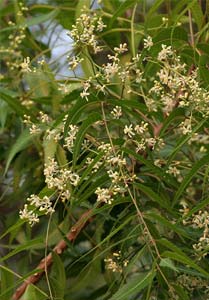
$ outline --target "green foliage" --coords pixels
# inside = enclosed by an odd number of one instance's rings
[[[1,25],[0,70],[0,174],[1,178],[0,193],[1,228],[0,259],[0,298],[18,300],[68,300],[167,300],[208,300],[209,290],[209,196],[208,192],[209,178],[209,98],[208,1],[118,0],[87,1],[81,0],[64,1],[2,0],[0,4]],[[54,57],[60,36],[65,36],[65,53]]]

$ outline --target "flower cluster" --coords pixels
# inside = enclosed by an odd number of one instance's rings
[[[68,151],[72,152],[73,150],[74,142],[76,138],[76,135],[78,131],[78,126],[71,124],[69,126],[68,134],[66,138],[65,139],[64,148],[65,146],[68,150]]]
[[[54,189],[58,191],[61,198],[62,198],[67,195],[66,194],[66,190],[67,191],[68,199],[70,195],[71,186],[77,186],[80,178],[78,174],[66,168],[60,168],[58,164],[55,160],[54,158],[48,158],[48,163],[45,163],[44,172],[45,177],[45,181],[49,189]]]
[[[30,72],[32,71],[30,67],[30,59],[31,58],[28,57],[24,58],[23,64],[22,62],[20,65],[20,66],[22,70],[22,72],[27,72],[25,73]]]
[[[146,50],[146,47],[149,51],[150,49],[153,45],[152,37],[150,36],[149,36],[145,39],[144,40],[144,47]]]
[[[112,116],[116,119],[119,119],[122,115],[122,108],[119,106],[115,106],[111,112]]]
[[[141,124],[138,124],[134,126],[132,123],[129,125],[125,125],[124,129],[124,133],[128,140],[129,138],[135,146],[136,146],[135,151],[138,152],[144,151],[146,148],[147,147],[151,149],[158,148],[162,148],[164,145],[162,138],[156,137],[152,137],[149,130],[149,124],[146,122],[142,121]]]
[[[177,279],[177,283],[179,284],[191,293],[192,292],[195,290],[205,289],[204,290],[205,294],[207,294],[209,292],[209,288],[208,281],[203,279],[199,277],[199,278],[195,276],[183,274],[180,274]]]
[[[24,209],[19,211],[20,219],[26,220],[31,226],[32,226],[37,223],[39,222],[39,220],[38,215],[28,208],[28,204],[25,204],[24,207]]]
[[[20,210],[20,218],[24,220],[27,220],[30,225],[33,226],[34,224],[39,222],[39,217],[38,217],[40,213],[44,213],[45,215],[50,214],[54,212],[54,208],[52,206],[52,202],[51,202],[49,197],[47,196],[43,196],[45,197],[41,198],[37,195],[32,194],[31,196],[27,198],[27,201],[31,204],[25,204],[23,210]],[[37,213],[37,209],[39,213],[38,215]]]
[[[67,57],[69,60],[69,64],[68,62],[69,66],[70,71],[71,70],[75,70],[78,66],[84,59],[79,57],[80,56],[76,56],[70,57],[69,56]]]
[[[158,54],[158,60],[162,63],[162,67],[157,73],[158,79],[154,80],[154,84],[149,93],[151,98],[153,93],[156,100],[151,103],[147,100],[145,100],[148,106],[152,105],[150,109],[155,111],[161,107],[164,113],[168,114],[177,106],[185,108],[190,115],[194,110],[203,114],[203,116],[208,116],[209,92],[200,86],[198,79],[198,69],[194,70],[187,73],[186,64],[181,62],[181,58],[177,55],[175,50],[173,50],[171,46],[167,46],[163,44],[161,50]],[[179,127],[183,127],[182,129],[184,135],[191,131],[191,127],[187,120],[186,123],[183,122]]]
[[[8,44],[5,48],[5,46],[1,46],[0,49],[1,56],[4,57],[4,60],[8,69],[8,70],[17,72],[16,71],[20,70],[24,72],[30,72],[32,71],[29,65],[30,63],[30,58],[28,57],[24,58],[24,57],[21,50],[21,46],[23,42],[26,37],[26,26],[24,25],[15,24],[14,22],[10,21],[8,21],[8,25],[9,25],[12,31],[12,32],[8,37]],[[24,2],[19,2],[16,8],[17,10],[17,18],[21,18],[28,10],[28,6],[27,8],[23,3]]]
[[[77,24],[73,25],[71,31],[70,30],[69,35],[74,41],[74,45],[79,47],[80,46],[88,46],[92,48],[95,54],[102,50],[102,47],[98,45],[98,42],[96,37],[96,33],[98,33],[102,31],[106,26],[102,21],[101,17],[98,18],[96,14],[91,15],[86,13],[82,13],[78,19],[77,17],[76,23]],[[78,60],[77,58],[74,58],[74,63],[69,64],[74,67]]]
[[[117,251],[119,252],[114,252],[111,257],[104,259],[105,264],[107,269],[117,273],[122,273],[123,269],[123,267],[126,267],[128,265],[129,261],[127,259],[123,260],[122,259],[121,255],[121,251]]]
[[[187,203],[184,201],[182,201],[181,204],[184,208],[179,210],[183,215],[184,218],[183,223],[184,225],[191,226],[196,229],[200,229],[202,233],[197,243],[193,244],[193,247],[199,259],[201,259],[208,255],[209,251],[209,213],[206,209],[205,211],[200,210],[197,214],[193,214],[190,218],[187,218],[187,213],[188,215],[189,209]]]
[[[201,260],[202,257],[205,257],[209,252],[209,212],[207,211],[201,211],[201,210],[197,213],[199,214],[194,215],[192,221],[192,226],[195,228],[199,228],[203,230],[202,236],[199,239],[198,243],[194,244],[193,247],[197,253],[197,254]]]
[[[147,36],[142,42],[144,48],[142,53],[136,53],[133,58],[128,51],[127,39],[115,46],[109,46],[106,58],[102,53],[101,59],[96,60],[96,55],[104,49],[98,38],[99,34],[105,27],[101,18],[91,12],[81,14],[69,34],[74,41],[75,51],[68,57],[69,67],[73,72],[87,58],[86,53],[91,56],[92,69],[91,76],[76,79],[79,87],[76,91],[82,104],[86,102],[87,111],[82,110],[77,120],[73,119],[72,124],[66,125],[66,116],[56,126],[52,125],[53,121],[44,113],[40,113],[39,120],[41,124],[33,124],[28,117],[26,121],[30,126],[31,135],[44,132],[44,141],[53,140],[60,148],[63,156],[60,160],[57,153],[51,158],[45,158],[44,173],[46,185],[60,201],[78,199],[82,193],[86,193],[84,197],[89,207],[96,198],[94,205],[98,206],[107,205],[109,210],[122,199],[132,200],[138,211],[142,208],[142,213],[138,215],[141,221],[142,235],[140,242],[146,242],[154,246],[154,240],[146,225],[143,214],[143,206],[154,198],[154,194],[166,187],[169,191],[167,197],[168,202],[173,194],[172,188],[178,185],[191,168],[191,161],[188,154],[190,150],[179,151],[175,158],[170,161],[169,157],[176,142],[182,135],[189,138],[188,145],[199,144],[203,152],[207,151],[209,142],[207,128],[198,133],[193,133],[195,126],[199,123],[195,116],[208,117],[209,94],[199,83],[198,70],[190,70],[172,46],[163,44],[158,52],[152,50],[155,46],[151,36]],[[201,233],[193,247],[199,258],[204,258],[208,253],[209,238],[208,234],[209,218],[207,211],[201,211],[189,219],[185,217],[188,212],[188,207],[184,206],[182,211],[184,216],[183,225],[189,225]],[[20,211],[20,218],[28,220],[31,225],[38,222],[40,213],[54,213],[50,199],[45,196],[42,200],[38,196],[32,195],[28,199],[29,204],[25,204],[24,209]],[[120,253],[116,252],[104,260],[107,269],[117,273],[122,273],[124,267],[128,264],[127,260],[122,260]],[[91,108],[96,109],[100,118],[96,122],[90,120],[83,134],[79,132],[78,124],[82,123]],[[22,72],[32,72],[30,58],[25,58],[20,65]],[[176,122],[170,124],[169,117],[178,106],[183,112]],[[70,93],[70,84],[59,82],[59,89],[63,95]],[[74,99],[64,106],[62,113],[66,111],[74,112],[72,108],[76,100]],[[149,79],[146,72],[153,60],[155,66]],[[172,286],[167,290],[173,299],[179,299]],[[143,198],[141,190],[137,190],[138,182],[143,183],[146,196]],[[75,141],[82,146],[74,152]],[[96,96],[98,101],[91,101]],[[65,165],[60,164],[63,158]],[[106,179],[101,183],[102,176]],[[190,156],[196,158],[192,152]],[[156,254],[158,250],[156,245]]]

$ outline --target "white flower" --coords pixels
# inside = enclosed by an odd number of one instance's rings
[[[143,120],[140,125],[136,125],[134,129],[137,133],[141,135],[142,134],[143,134],[147,131],[148,123],[145,123]]]
[[[137,63],[137,61],[138,63],[141,57],[141,54],[137,54],[136,56],[132,58],[133,62]]]
[[[143,139],[139,142],[137,142],[136,152],[138,152],[142,151],[146,149],[145,140]]]
[[[120,177],[118,172],[117,171],[113,172],[112,170],[108,170],[107,172],[109,176],[112,180],[113,183],[118,183],[116,182],[120,181]]]
[[[89,99],[87,97],[91,94],[88,92],[84,91],[80,93],[80,96],[83,98]]]
[[[39,116],[40,114],[39,118],[42,123],[49,123],[50,119],[50,117],[46,114],[41,111],[39,113]]]
[[[147,143],[149,147],[154,147],[156,143],[157,142],[155,138],[153,138],[149,137],[151,138],[146,138],[146,143]]]
[[[76,138],[76,135],[79,129],[78,126],[71,124],[69,126],[68,136],[65,138],[65,142],[64,147],[65,147],[69,150],[67,151],[71,151],[71,153],[74,145],[74,142]]]
[[[161,167],[162,165],[162,161],[159,159],[155,159],[154,161],[154,165],[158,167]]]
[[[61,133],[57,130],[59,129],[51,129],[53,130],[47,129],[46,132],[47,136],[46,134],[46,140],[55,140],[53,141],[58,142],[62,137]]]
[[[126,79],[129,78],[130,72],[129,74],[129,70],[124,70],[118,73],[118,74],[122,82],[125,82]]]
[[[112,148],[110,144],[108,143],[104,144],[106,143],[102,142],[101,145],[98,146],[98,150],[105,151],[103,152],[107,153],[111,152]]]
[[[30,134],[32,135],[35,134],[33,135],[38,134],[42,131],[41,130],[36,124],[32,124],[30,128],[29,129]]]
[[[116,107],[112,109],[114,110],[111,111],[112,116],[116,119],[119,119],[122,115],[122,110],[120,106],[114,106]]]
[[[140,71],[142,70],[136,69],[135,72],[136,72],[136,76],[135,79],[136,83],[140,83],[145,81],[145,79],[143,77],[143,72]]]
[[[125,42],[124,44],[120,44],[119,47],[115,47],[114,50],[116,52],[120,54],[124,53],[124,52],[128,51],[127,45]]]
[[[71,70],[77,69],[76,68],[84,59],[77,56],[72,56],[74,57],[70,58],[69,65]]]
[[[95,54],[103,49],[99,45],[98,47],[97,39],[95,33],[95,32],[99,31],[98,32],[102,31],[104,27],[106,27],[107,26],[103,23],[101,18],[99,18],[95,15],[87,15],[86,13],[82,13],[78,19],[77,17],[76,23],[77,24],[73,25],[71,31],[68,33],[74,41],[74,45],[76,46],[76,45],[80,46],[82,44],[85,46],[89,46],[93,48],[94,52]]]
[[[105,94],[105,91],[106,85],[102,85],[98,84],[94,87],[96,87],[96,89],[104,94]]]
[[[107,81],[108,82],[109,82],[111,77],[115,74],[118,73],[118,72],[120,68],[118,64],[119,63],[114,62],[112,63],[106,63],[108,64],[103,66],[104,68],[104,74]]]
[[[97,21],[97,25],[96,30],[99,32],[103,31],[104,28],[108,26],[104,24],[101,18],[101,16]]]
[[[83,84],[83,92],[80,93],[80,95],[83,99],[85,97],[87,101],[89,99],[87,98],[90,94],[88,91],[90,87],[90,82],[91,78],[88,79],[90,80],[85,81]]]
[[[172,175],[175,177],[178,177],[176,176],[180,175],[180,171],[174,166],[169,166],[168,170],[165,172]]]
[[[162,49],[158,54],[158,60],[160,61],[165,60],[173,55],[174,53],[171,46],[167,46],[163,44],[161,45]]]
[[[60,83],[58,88],[59,92],[60,90],[63,95],[69,94],[71,86],[70,85],[62,84]]]
[[[103,202],[109,204],[111,204],[113,200],[111,197],[111,193],[109,189],[105,188],[102,188],[98,187],[95,192],[96,195],[97,193],[97,202]]]
[[[112,165],[117,165],[117,166],[121,167],[125,165],[126,165],[126,161],[125,158],[122,158],[121,155],[117,155],[119,156],[109,156],[107,159],[107,163],[111,164]]]
[[[22,69],[22,71],[27,73],[28,72],[32,72],[32,71],[29,66],[30,64],[30,57],[26,57],[25,59],[24,57],[23,63],[20,64],[20,65]]]
[[[162,22],[164,23],[168,23],[168,21],[169,19],[165,17],[162,17]]]
[[[80,178],[78,174],[74,173],[71,173],[69,177],[70,181],[72,185],[77,186],[79,182]]]
[[[34,224],[39,222],[39,219],[37,214],[36,214],[32,211],[28,209],[28,205],[26,204],[25,203],[24,208],[23,210],[20,210],[19,215],[20,215],[20,219],[27,220],[32,227]]]
[[[45,214],[53,213],[54,211],[54,209],[52,207],[52,202],[51,202],[49,197],[47,196],[42,197],[44,198],[40,198],[39,196],[32,194],[31,196],[27,198],[27,201],[31,203],[30,204],[35,206],[35,207],[39,209],[39,211],[44,211]]]
[[[124,134],[128,135],[129,138],[132,138],[135,134],[133,130],[133,126],[131,123],[128,127],[128,125],[125,125],[124,132]]]
[[[145,48],[149,50],[153,45],[152,37],[150,36],[148,36],[147,39],[144,39],[144,48]]]
[[[185,121],[180,123],[180,128],[181,132],[185,135],[191,133],[192,131],[191,120],[189,119],[185,119]]]

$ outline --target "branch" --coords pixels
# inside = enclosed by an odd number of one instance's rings
[[[40,271],[32,275],[26,279],[25,279],[23,283],[15,292],[12,297],[13,300],[18,300],[24,293],[26,289],[29,284],[35,284],[42,276],[47,268],[53,263],[52,258],[52,252],[51,252],[43,259],[41,261],[37,267]],[[80,232],[84,227],[87,223],[89,221],[91,221],[92,211],[92,209],[90,209],[81,215],[81,216],[74,226],[73,226],[69,232],[66,237],[69,241],[73,242],[77,237]],[[53,253],[54,252],[59,255],[63,253],[63,251],[67,248],[67,244],[65,240],[61,240],[53,249]]]

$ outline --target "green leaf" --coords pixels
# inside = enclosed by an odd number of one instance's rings
[[[19,152],[26,148],[32,141],[34,137],[30,134],[28,130],[24,130],[17,139],[16,141],[9,151],[8,157],[6,163],[4,175],[6,174],[11,163],[14,158],[18,152]]]
[[[178,247],[168,240],[164,238],[160,239],[157,241],[157,242],[169,249],[173,250],[172,251],[177,253],[181,255],[184,255],[183,251],[180,249]]]
[[[16,230],[22,226],[25,222],[24,220],[20,219],[16,222],[16,223],[8,228],[0,237],[1,240],[3,237],[4,237],[8,234]]]
[[[4,128],[8,115],[11,110],[6,102],[1,99],[0,100],[0,122],[1,128]]]
[[[177,201],[181,196],[182,194],[185,190],[188,185],[191,181],[194,175],[196,175],[198,171],[201,167],[206,166],[209,164],[209,154],[208,154],[194,164],[190,172],[186,176],[182,182],[174,197],[174,202],[173,204],[175,205]]]
[[[82,174],[82,175],[79,181],[79,184],[81,184],[90,173],[92,170],[94,166],[97,162],[99,162],[103,155],[104,154],[100,152],[93,160],[92,162],[86,169]],[[91,173],[91,177],[92,179],[92,175]],[[86,157],[85,160],[86,162]]]
[[[50,95],[50,91],[52,84],[53,80],[54,79],[50,78],[50,70],[48,70],[48,73],[45,72],[41,70],[37,70],[36,72],[26,73],[24,76],[24,78],[29,86],[31,91],[31,97],[36,98],[45,98],[49,96]],[[55,96],[53,94],[53,98],[51,99],[52,101]]]
[[[76,194],[76,197],[80,198],[79,199],[78,203],[82,203],[83,201],[87,199],[93,194],[97,187],[99,187],[109,181],[109,177],[106,175],[101,176],[101,174],[98,178],[98,175],[95,174],[96,180],[95,180],[94,176],[92,176],[82,185],[81,186]]]
[[[24,282],[24,280],[38,272],[40,270],[34,269],[33,270],[33,271],[27,273],[23,276],[21,276],[16,273],[12,270],[11,270],[5,266],[1,265],[0,264],[0,269],[6,270],[8,272],[19,278],[14,284],[15,285],[11,285],[5,290],[1,292],[0,297],[1,297],[2,297],[8,293],[12,293],[13,292],[15,287],[16,287],[22,283]],[[33,287],[42,295],[46,297],[44,299],[48,299],[49,296],[43,291],[40,289],[35,285]],[[21,300],[23,300],[22,297]],[[31,300],[29,299],[28,299],[26,300]],[[44,300],[41,298],[39,299],[41,299]],[[2,298],[0,298],[1,300]],[[8,298],[6,299],[8,300]]]
[[[78,0],[78,3],[76,7],[75,19],[77,19],[82,13],[83,8],[86,7],[88,9],[90,9],[91,4],[91,0]]]
[[[111,28],[114,22],[117,18],[118,17],[122,15],[128,8],[134,6],[135,4],[140,2],[140,0],[127,0],[121,3],[121,4],[116,11],[111,19],[109,23],[109,28]]]
[[[101,116],[99,113],[95,112],[92,112],[88,117],[82,124],[79,129],[78,134],[77,132],[76,139],[74,144],[73,159],[73,166],[75,167],[78,156],[80,152],[82,142],[83,142],[84,137],[86,133],[89,128],[90,127],[96,122],[100,120],[101,120]]]
[[[0,267],[0,279],[1,277],[0,292],[1,300],[9,300],[12,295],[12,290],[11,290],[7,292],[3,295],[1,296],[2,293],[6,291],[9,287],[13,286],[14,282],[14,278],[13,274],[6,269]]]
[[[165,0],[157,0],[153,3],[152,3],[151,7],[146,16],[146,17],[148,21],[155,12],[156,12],[159,7],[164,1]]]
[[[53,158],[54,158],[57,148],[58,144],[52,139],[49,140],[45,139],[43,143],[44,155],[44,160],[46,164],[49,164],[50,163],[50,159]]]
[[[67,159],[65,149],[64,151],[63,147],[60,147],[62,146],[58,144],[57,146],[57,150],[56,154],[57,160],[60,166],[63,166],[68,164],[68,160]]]
[[[138,293],[149,285],[153,280],[156,274],[155,271],[152,270],[152,271],[145,273],[140,274],[136,276],[127,283],[122,286],[109,300],[126,300],[131,298],[129,297],[133,297]]]
[[[45,300],[49,298],[47,297],[37,289],[34,285],[30,284],[27,287],[25,292],[22,298],[20,299],[23,300]]]
[[[173,13],[171,17],[173,17],[175,20],[175,18],[183,9],[190,1],[191,3],[191,0],[180,0],[182,1],[178,1],[172,11],[172,13]]]
[[[188,38],[187,32],[182,28],[180,27],[176,27],[174,28],[163,28],[157,35],[153,37],[153,42],[154,44],[150,51],[153,55],[154,52],[155,54],[158,53],[161,48],[161,44],[163,43],[168,45],[173,44],[171,45],[175,45],[175,41],[177,44],[177,42],[182,44],[182,42],[186,42],[187,44]]]
[[[160,205],[160,207],[166,208],[168,211],[172,211],[169,203],[165,197],[162,196],[164,195],[159,195],[152,190],[151,188],[139,183],[135,183],[133,184],[137,187],[153,201],[156,202]]]
[[[28,27],[43,23],[49,20],[51,20],[55,18],[58,15],[59,11],[58,9],[54,9],[53,11],[47,14],[43,14],[38,16],[32,17],[31,17],[17,25],[13,26],[11,26],[1,29],[0,32],[15,30],[19,28],[20,27],[24,26]]]
[[[0,100],[2,100],[6,102],[19,116],[23,117],[25,115],[23,114],[30,115],[31,115],[30,111],[27,109],[16,99],[15,94],[6,92],[5,89],[0,87]]]
[[[206,207],[209,203],[209,198],[208,198],[204,200],[199,203],[194,207],[190,210],[189,211],[188,213],[178,220],[178,223],[182,222],[183,220],[188,218],[200,210],[201,210]]]
[[[162,258],[159,265],[162,267],[165,267],[171,269],[176,272],[180,272],[179,271],[175,266],[172,260],[168,258]]]
[[[148,212],[147,214],[146,212],[145,218],[147,218],[155,222],[157,221],[158,222],[163,226],[165,227],[163,228],[169,229],[178,234],[180,235],[178,236],[183,236],[187,238],[191,238],[189,234],[183,229],[175,224],[174,224],[159,214],[152,212]]]
[[[146,166],[151,170],[152,170],[154,174],[161,176],[159,177],[164,177],[164,174],[161,169],[155,166],[150,160],[146,159],[141,155],[137,153],[130,149],[123,147],[122,150],[123,151],[128,154],[134,157],[137,161],[142,163]]]
[[[199,66],[199,71],[200,75],[206,86],[207,88],[209,85],[209,71],[207,67],[205,66]]]
[[[204,16],[200,5],[198,1],[195,1],[193,5],[191,7],[192,17],[194,17],[194,19],[198,27],[198,30],[201,30],[203,24],[204,18]]]
[[[181,286],[180,285],[172,284],[172,288],[173,286],[175,290],[180,299],[189,300],[191,299],[188,295],[185,289]]]
[[[53,263],[52,268],[50,275],[50,280],[51,286],[55,299],[59,299],[59,300],[63,299],[65,290],[66,283],[66,279],[65,270],[63,263],[60,257],[54,252],[52,252]]]
[[[164,238],[157,240],[157,243],[159,243],[169,249],[173,251],[174,252],[169,251],[165,251],[161,256],[165,256],[165,257],[171,258],[178,261],[184,263],[182,264],[188,265],[198,271],[203,275],[209,278],[209,273],[208,273],[203,269],[200,267],[191,259],[178,247],[168,240]],[[177,259],[174,258],[177,257]],[[164,254],[165,252],[165,255]]]
[[[67,119],[65,124],[64,133],[64,137],[66,137],[68,132],[69,126],[71,124],[75,124],[80,121],[80,119],[83,113],[87,114],[88,110],[89,109],[94,110],[94,107],[100,103],[98,99],[89,100],[88,103],[85,99],[79,98],[78,98],[76,102],[72,107],[73,108],[69,110]]]
[[[6,255],[4,257],[0,258],[0,262],[2,262],[15,255],[22,251],[33,248],[35,246],[39,244],[42,244],[43,246],[43,239],[41,238],[35,238],[37,239],[30,240],[25,243],[25,244],[18,246],[13,250]]]
[[[192,133],[182,137],[178,142],[174,149],[170,155],[170,157],[168,159],[167,164],[169,165],[171,163],[175,156],[186,142],[190,139],[197,130],[201,128],[203,124],[207,121],[207,118],[205,118],[197,125],[196,126],[192,131]]]
[[[32,17],[26,20],[26,24],[24,24],[28,27],[43,23],[49,20],[51,20],[55,18],[56,18],[56,17],[59,13],[59,9],[54,9],[54,10],[47,14],[43,14],[38,16]]]
[[[164,119],[163,125],[160,131],[160,135],[158,136],[162,137],[166,135],[165,134],[166,131],[172,123],[173,122],[177,122],[177,118],[181,118],[183,113],[183,109],[181,108],[177,108],[173,110],[165,120]],[[170,134],[169,131],[168,134]]]
[[[170,258],[179,262],[180,262],[185,265],[189,265],[192,268],[198,271],[202,274],[206,276],[209,280],[209,273],[207,272],[196,264],[193,260],[188,257],[188,256],[174,252],[168,251],[164,251],[162,254],[162,256],[169,258]]]

